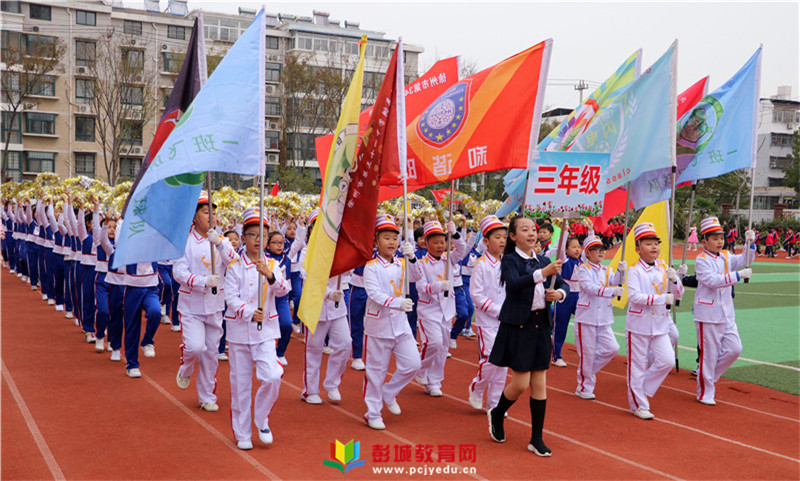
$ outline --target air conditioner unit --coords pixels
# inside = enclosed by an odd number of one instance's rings
[[[85,74],[86,70],[85,67],[78,67],[77,72],[80,74]]]
[[[280,59],[278,55],[269,55],[269,60],[276,61]]]
[[[276,130],[278,129],[278,125],[277,123],[271,122],[270,125],[270,129]]]
[[[265,93],[269,94],[273,94],[275,90],[275,87],[270,85],[271,86],[265,86]]]
[[[137,148],[133,148],[132,151],[133,154],[141,154],[142,152],[142,148],[136,147]]]
[[[82,113],[86,113],[90,111],[90,110],[89,106],[83,105],[79,107],[79,111]]]
[[[788,130],[793,130],[794,126],[792,123],[788,123],[787,122],[786,127]]]
[[[168,49],[168,45],[167,44],[163,44],[161,48],[162,50],[166,50]]]
[[[38,110],[38,105],[35,103],[24,103],[23,106],[23,110]]]
[[[131,39],[130,42],[131,45],[136,45],[136,39]]]
[[[269,154],[268,156],[268,160],[271,162],[278,162],[278,155],[276,154]]]
[[[32,29],[34,32],[38,32],[39,31],[39,27],[37,26],[33,26]]]

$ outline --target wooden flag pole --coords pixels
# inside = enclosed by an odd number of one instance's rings
[[[259,227],[258,260],[261,261],[264,257],[264,229],[263,225],[264,211],[264,175],[259,175]],[[263,312],[263,305],[264,301],[263,294],[263,287],[264,275],[259,273],[258,278],[258,309]],[[262,321],[257,322],[257,329],[262,331]]]
[[[446,280],[450,280],[450,276],[451,266],[450,262],[451,246],[451,238],[448,232],[446,236],[447,242],[446,251],[445,278]],[[449,203],[449,214],[448,223],[452,222],[453,214],[454,180],[451,180]],[[444,291],[444,297],[449,297],[449,291]]]
[[[209,230],[214,228],[214,218],[212,196],[212,172],[209,171],[207,174],[208,186],[208,198],[209,220]],[[209,241],[210,249],[211,275],[215,275],[215,257],[214,246]],[[212,294],[215,295],[217,294],[217,287],[212,287]]]

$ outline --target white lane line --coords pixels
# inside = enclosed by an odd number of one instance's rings
[[[165,397],[193,420],[201,426],[235,453],[241,457],[249,464],[269,479],[280,480],[281,478],[262,465],[258,460],[246,452],[237,448],[235,444],[227,437],[221,433],[215,428],[189,409],[184,404],[156,382],[149,376],[143,373],[142,376],[145,380]]]
[[[2,364],[2,373],[5,380],[32,436],[54,479],[59,481],[66,479],[55,458],[52,452],[47,444],[17,386],[4,362]]]
[[[655,420],[696,432],[720,440],[768,454],[800,464],[800,459],[793,458],[788,456],[765,449],[750,445],[694,428],[689,426],[659,418],[655,418]],[[630,412],[630,409],[614,405],[597,400],[593,400],[592,402],[625,412]],[[551,386],[547,386],[547,389],[563,393],[574,397],[574,392],[564,390]],[[477,364],[453,356],[451,359],[457,360],[463,363],[471,365],[477,368]]]
[[[363,416],[359,417],[358,415],[354,414],[335,404],[329,402],[324,404],[331,408],[361,423],[366,427],[365,421]],[[407,445],[416,445],[422,443],[416,443],[397,434],[388,429],[377,431]],[[300,393],[304,392],[301,388],[287,381],[282,380],[282,384],[284,384]],[[484,481],[489,481],[476,473],[469,475],[473,478]],[[458,467],[464,472],[463,466],[453,463],[447,463]],[[438,460],[438,456],[433,452],[432,457]],[[386,373],[390,375],[394,373]]]

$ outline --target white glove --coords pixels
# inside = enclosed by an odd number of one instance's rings
[[[666,274],[669,281],[673,282],[677,282],[678,278],[677,273],[675,269],[671,267],[670,267],[666,269]]]
[[[413,258],[415,255],[415,250],[411,243],[407,241],[403,243],[402,247],[402,251],[403,255],[407,258]]]
[[[738,271],[738,275],[740,279],[748,279],[752,277],[752,269],[750,268],[746,268]]]
[[[677,273],[678,277],[682,279],[687,275],[688,271],[688,265],[684,264],[683,264],[678,268]]]
[[[455,235],[456,231],[457,231],[455,223],[451,221],[446,224],[446,228],[447,232],[451,236]]]
[[[219,246],[222,242],[222,238],[219,235],[214,229],[210,229],[207,234],[207,235],[209,242],[215,246]]]
[[[214,274],[207,277],[206,282],[206,287],[212,287],[210,288],[217,287],[219,284],[220,278],[218,275]]]
[[[675,300],[674,295],[672,294],[665,294],[665,304],[669,306],[673,305]]]
[[[622,287],[615,287],[614,290],[614,295],[611,297],[621,297],[624,293],[624,288]]]
[[[401,302],[401,308],[404,312],[408,313],[412,311],[413,309],[413,300],[409,298],[403,298]]]
[[[624,273],[627,269],[627,263],[624,261],[620,261],[617,268],[617,272]]]
[[[335,302],[340,302],[343,298],[343,291],[339,290],[333,290],[328,296],[329,299]]]
[[[756,240],[756,236],[754,231],[752,230],[747,230],[745,233],[745,238],[746,242],[752,243]]]
[[[452,282],[448,280],[444,280],[446,281],[439,281],[438,284],[442,291],[443,292],[445,292],[450,291],[452,286]]]

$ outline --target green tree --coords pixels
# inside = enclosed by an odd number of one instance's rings
[[[800,129],[794,132],[792,139],[792,152],[785,157],[792,163],[788,169],[783,169],[784,175],[785,185],[794,189],[798,197],[800,197]]]

